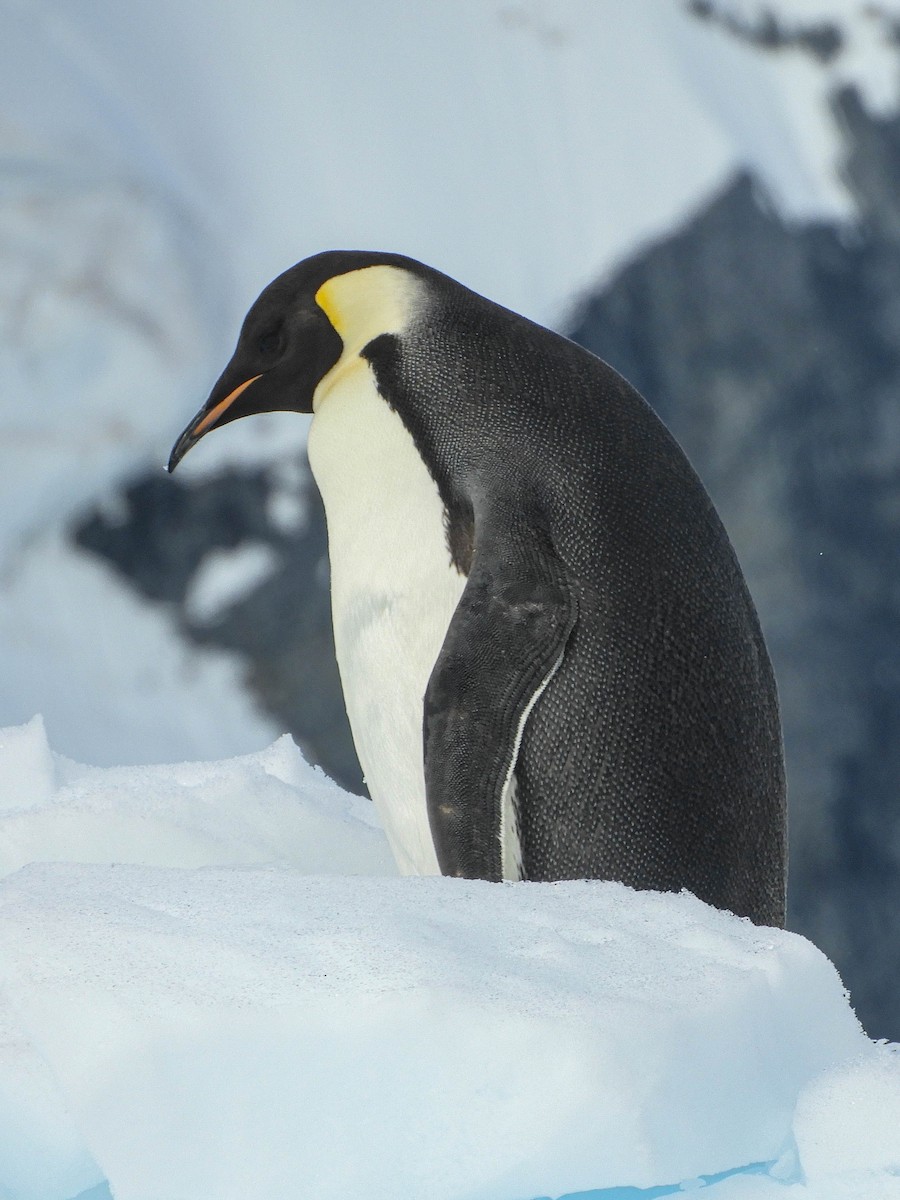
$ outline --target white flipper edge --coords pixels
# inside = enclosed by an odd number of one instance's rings
[[[503,880],[518,881],[522,879],[522,858],[518,819],[517,792],[515,769],[527,721],[536,704],[562,663],[565,649],[558,657],[548,673],[532,695],[521,715],[506,776],[501,794],[500,834],[501,850],[501,867]]]

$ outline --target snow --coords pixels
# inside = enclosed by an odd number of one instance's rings
[[[852,85],[861,87],[868,107],[885,114],[895,111],[898,99],[898,73],[897,52],[892,25],[900,10],[893,0],[886,3],[867,0],[795,0],[775,5],[768,0],[715,0],[715,7],[719,12],[736,17],[752,25],[775,13],[785,30],[794,30],[830,24],[836,26],[843,38],[842,50],[822,70],[829,87]]]
[[[0,568],[6,567],[11,553],[51,520],[97,497],[126,470],[148,463],[155,441],[161,460],[167,440],[166,422],[176,423],[192,387],[204,386],[197,362],[211,348],[205,313],[198,311],[195,282],[181,252],[186,232],[176,216],[134,182],[104,177],[39,158],[31,148],[0,173],[0,340],[4,354],[4,385],[0,427],[7,454],[0,489]]]
[[[270,575],[277,566],[278,559],[273,547],[260,543],[250,543],[231,551],[212,551],[206,557],[192,582],[185,604],[185,611],[192,621],[209,622],[214,620]]]
[[[5,887],[0,933],[9,994],[71,1100],[74,1119],[119,1196],[293,1196],[298,1178],[317,1198],[476,1197],[540,1195],[628,1184],[644,1187],[780,1157],[799,1088],[811,1075],[861,1050],[860,1035],[833,970],[807,943],[715,917],[691,898],[636,897],[621,886],[588,884],[511,888],[429,879],[313,878],[286,871],[198,872],[30,867]],[[719,1088],[733,1078],[742,1085],[725,1105]]]
[[[36,717],[24,726],[0,730],[0,878],[33,861],[108,862],[181,867],[270,863],[283,860],[306,873],[328,874],[335,867],[354,874],[393,873],[393,861],[368,801],[342,793],[320,770],[307,764],[287,734],[261,752],[221,762],[146,765],[139,767],[87,767],[50,751],[42,718]]]
[[[237,664],[226,655],[188,649],[177,635],[165,610],[143,605],[98,561],[79,553],[55,532],[31,540],[0,578],[0,644],[3,666],[0,688],[0,723],[19,723],[42,710],[54,745],[66,754],[103,765],[194,757],[198,745],[212,747],[212,757],[263,748],[281,732],[255,710],[242,688]]]
[[[5,1200],[70,1200],[82,1193],[119,1200],[269,1200],[424,1197],[434,1200],[525,1200],[586,1192],[613,1200],[702,1189],[719,1200],[877,1200],[900,1197],[900,1054],[862,1034],[833,966],[807,940],[714,911],[689,895],[639,894],[615,883],[508,884],[397,876],[367,802],[348,796],[306,764],[287,737],[257,754],[220,762],[117,768],[83,767],[53,753],[38,719],[0,733],[0,841],[6,878],[0,882],[0,1192]]]
[[[251,11],[242,2],[119,6],[108,0],[77,7],[51,2],[17,9],[9,40],[10,67],[1,94],[18,121],[35,120],[60,149],[90,142],[90,159],[149,178],[197,214],[228,260],[242,304],[290,262],[328,246],[392,248],[421,257],[528,315],[552,317],[575,291],[600,277],[626,250],[670,228],[739,165],[752,162],[789,208],[832,213],[847,202],[835,193],[835,143],[823,98],[838,72],[863,82],[884,78],[890,47],[862,5],[843,4],[840,24],[855,34],[854,54],[835,68],[818,67],[799,49],[768,57],[690,15],[674,0],[606,0],[601,7],[587,0],[471,0],[410,10],[402,0],[317,6],[279,1]],[[746,117],[739,126],[722,118],[703,93],[712,78],[725,78]],[[793,137],[794,106],[820,109],[813,141]],[[786,136],[806,175],[777,149]],[[49,74],[60,80],[46,94]]]
[[[809,1086],[798,1107],[795,1127],[798,1146],[807,1177],[814,1181],[825,1179],[839,1171],[863,1177],[874,1168],[897,1176],[900,1183],[900,1047],[881,1044],[862,1062],[852,1062],[829,1072]],[[859,1091],[864,1091],[866,1103],[858,1102]]]
[[[110,497],[113,484],[129,471],[163,460],[174,429],[206,383],[197,365],[210,350],[209,313],[198,307],[198,288],[183,254],[184,223],[140,188],[24,158],[0,175],[0,343],[3,347],[4,388],[0,402],[0,432],[6,452],[0,500],[0,724],[19,723],[41,709],[61,751],[99,763],[148,761],[204,753],[213,757],[261,748],[279,732],[256,710],[243,691],[237,666],[225,657],[187,649],[164,611],[145,606],[113,574],[71,547],[60,526],[84,505]]]

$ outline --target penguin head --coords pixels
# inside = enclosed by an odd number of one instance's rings
[[[246,315],[234,354],[210,393],[208,400],[179,437],[168,460],[171,473],[190,448],[208,432],[244,416],[273,411],[313,412],[317,396],[343,361],[356,357],[367,343],[383,333],[398,333],[408,321],[425,268],[413,260],[393,254],[334,251],[313,256],[289,269],[267,286]]]

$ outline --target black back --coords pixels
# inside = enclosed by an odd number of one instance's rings
[[[680,448],[643,399],[612,368],[571,342],[518,316],[416,263],[384,256],[427,279],[431,302],[403,343],[386,334],[366,348],[383,394],[401,415],[438,484],[447,514],[449,552],[467,574],[483,546],[492,571],[502,576],[505,543],[511,562],[552,562],[554,579],[560,573],[577,612],[563,659],[526,723],[516,766],[520,833],[525,878],[539,880],[586,877],[614,878],[639,888],[691,891],[712,904],[766,924],[783,925],[786,875],[786,806],[780,726],[774,679],[757,617],[733,549],[707,494]]]

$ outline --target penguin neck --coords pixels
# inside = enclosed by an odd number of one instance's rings
[[[384,334],[403,335],[421,311],[424,303],[424,282],[402,268],[380,264],[334,276],[321,286],[316,294],[316,300],[343,341],[343,351],[337,362],[318,384],[313,397],[313,411],[316,412],[338,382],[364,363],[361,353],[371,341]]]

